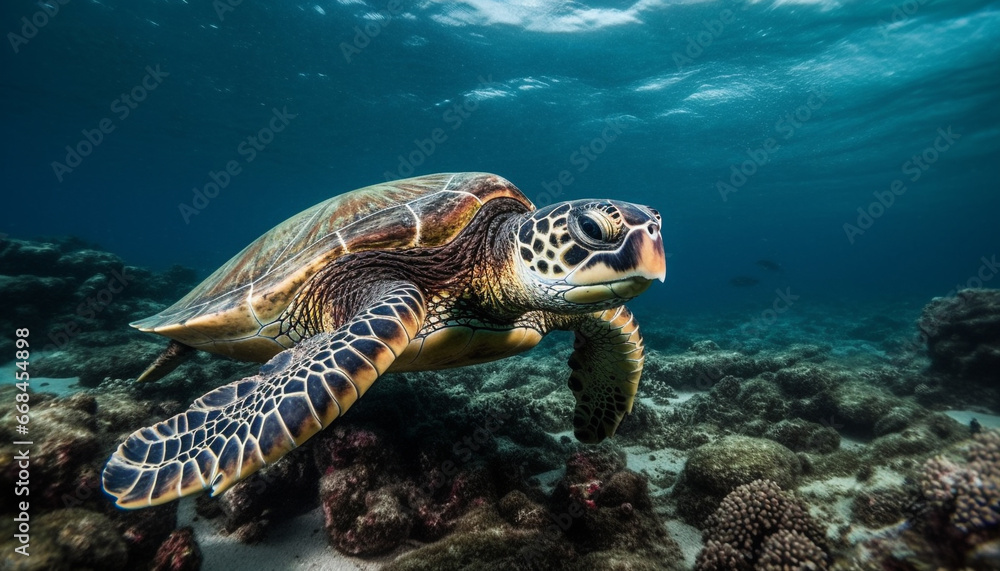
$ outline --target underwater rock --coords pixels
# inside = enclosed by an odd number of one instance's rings
[[[98,432],[108,434],[108,444],[116,445],[121,443],[125,437],[138,427],[147,426],[150,422],[169,417],[179,412],[182,407],[177,401],[165,401],[157,402],[137,397],[134,391],[101,387],[103,388],[93,396],[97,404],[95,419]]]
[[[374,487],[372,482],[377,480],[377,475],[364,465],[359,464],[335,470],[322,478],[320,484],[320,494],[326,523],[325,527],[330,541],[341,552],[356,555],[371,555],[390,551],[407,539],[414,523],[413,517],[403,509],[404,504],[399,491],[386,486]]]
[[[726,496],[707,521],[704,533],[705,546],[699,554],[695,566],[695,571],[736,571],[798,569],[828,569],[828,559],[824,530],[813,520],[804,504],[770,480],[757,480],[736,488]]]
[[[851,504],[851,512],[854,519],[871,528],[879,528],[894,524],[906,519],[906,508],[914,502],[915,496],[902,489],[888,488],[880,488],[869,491],[865,491],[854,497]]]
[[[619,452],[609,447],[585,449],[570,456],[565,462],[565,474],[553,491],[552,500],[560,510],[571,514],[575,518],[581,517],[588,510],[595,510],[598,506],[598,499],[603,495],[606,482],[614,475],[625,469],[626,463],[624,456]]]
[[[219,511],[223,517],[222,528],[243,543],[255,543],[261,540],[273,525],[314,507],[318,488],[318,477],[310,447],[294,451],[285,456],[275,464],[262,469],[248,478],[239,482],[220,496],[211,500],[217,503]],[[207,513],[203,502],[200,513]]]
[[[78,377],[80,385],[86,387],[96,387],[109,376],[124,378],[135,378],[153,361],[162,350],[160,344],[150,339],[134,338],[123,343],[102,333],[93,332],[79,335],[74,344],[69,350],[41,357],[34,365],[38,375],[57,378]],[[94,337],[102,340],[102,346],[96,347],[89,344]]]
[[[103,503],[103,511],[110,519],[114,528],[125,542],[131,563],[151,561],[162,543],[166,540],[177,525],[178,504],[174,502],[139,510],[121,510],[102,498]]]
[[[919,493],[926,502],[911,512],[905,523],[882,531],[840,556],[844,564],[838,564],[838,569],[945,569],[985,571],[1000,569],[1000,432],[993,430],[975,435],[971,440],[946,455],[939,455],[926,461],[919,474]]]
[[[15,565],[3,567],[23,571],[73,571],[88,570],[117,571],[127,569],[128,561],[128,552],[124,542],[104,515],[79,508],[68,508],[49,512],[32,519],[29,557],[19,559]],[[16,541],[9,534],[5,534],[5,539],[0,541],[0,548],[4,550],[5,558],[11,558]]]
[[[775,482],[782,487],[789,487],[793,486],[800,472],[799,460],[791,450],[771,440],[741,436],[727,436],[695,449],[689,457],[684,470],[685,477],[693,484],[710,493],[726,495],[738,486],[760,479],[767,479]]]
[[[828,371],[814,365],[798,365],[792,367],[784,368],[775,372],[774,381],[786,395],[796,398],[803,398],[810,397],[829,389],[834,386],[835,380]]]
[[[32,506],[38,508],[51,508],[64,507],[64,498],[72,499],[82,495],[90,499],[97,496],[100,444],[95,433],[94,398],[87,395],[76,395],[70,398],[43,400],[35,393],[29,393],[31,397],[31,435],[35,444],[31,451]],[[19,439],[14,433],[16,411],[11,407],[0,419],[0,481],[12,490],[19,471],[13,459],[16,452],[12,442]]]
[[[624,461],[620,454],[606,447],[571,455],[566,464],[566,477],[558,483],[549,501],[533,492],[534,498],[522,490],[510,491],[500,499],[480,502],[458,518],[452,532],[435,542],[403,555],[388,565],[385,570],[460,570],[476,568],[505,569],[554,569],[577,570],[604,569],[678,570],[683,568],[683,558],[678,545],[670,537],[653,508],[645,477],[624,469]]]
[[[4,274],[10,276],[26,275],[49,276],[56,262],[62,254],[59,247],[55,244],[44,242],[39,242],[9,238],[2,238],[0,242],[0,267],[4,268]]]
[[[402,555],[383,567],[383,571],[458,571],[475,568],[488,562],[492,569],[571,569],[570,563],[576,556],[575,550],[564,541],[558,526],[552,531],[551,526],[541,529],[528,525],[524,527],[512,525],[499,515],[494,506],[487,504],[472,509],[460,519],[455,532],[436,542],[426,545]]]
[[[6,300],[12,302],[10,318],[32,320],[21,325],[31,327],[40,322],[44,316],[51,308],[66,304],[67,300],[74,291],[74,285],[72,281],[61,277],[26,275],[0,275],[0,294]]]
[[[10,311],[0,319],[0,325],[31,329],[34,348],[49,351],[62,350],[64,354],[46,355],[36,353],[35,374],[52,377],[80,377],[83,385],[94,387],[107,376],[118,377],[134,376],[139,361],[145,361],[150,353],[158,352],[162,347],[152,342],[135,350],[123,350],[121,346],[146,336],[130,330],[128,323],[132,320],[154,314],[188,290],[196,282],[193,270],[177,267],[159,274],[127,265],[117,256],[76,239],[55,239],[50,243],[3,239],[0,243],[0,296],[11,301]],[[0,340],[0,348],[9,346],[9,340]],[[97,349],[112,348],[109,352]]]
[[[174,530],[156,552],[150,571],[197,571],[201,568],[202,560],[201,550],[195,540],[192,528],[186,527]]]
[[[732,376],[743,379],[749,379],[768,371],[776,371],[790,364],[786,361],[767,357],[758,358],[750,357],[738,351],[724,350],[703,351],[704,345],[699,345],[697,349],[676,355],[667,355],[651,350],[647,355],[643,373],[644,377],[643,383],[652,385],[665,384],[675,389],[694,388],[705,391],[720,380],[728,376]]]
[[[924,309],[917,325],[925,338],[933,369],[952,374],[965,379],[997,382],[1000,378],[1000,289],[968,289],[959,291],[954,297],[935,298]]]
[[[742,383],[738,401],[739,408],[744,414],[743,420],[761,419],[777,423],[789,415],[789,399],[783,394],[778,386],[770,380],[762,377],[753,379]],[[719,423],[723,426],[734,426],[736,419],[731,422]]]
[[[926,411],[922,410],[915,406],[904,405],[892,408],[887,413],[877,420],[873,427],[873,434],[876,436],[882,436],[893,433],[901,432],[911,425],[914,421],[926,415]]]
[[[847,432],[865,438],[871,438],[875,433],[875,425],[888,414],[894,407],[904,405],[904,401],[887,393],[880,389],[861,382],[851,382],[838,385],[832,391],[835,407],[834,412],[827,418],[820,417],[816,420],[825,420],[834,426],[838,426]]]
[[[831,427],[799,419],[784,420],[769,427],[764,433],[764,437],[775,441],[795,452],[804,452],[824,454],[830,453],[838,449],[840,445],[840,434]]]
[[[740,486],[764,479],[775,482],[779,487],[792,487],[796,482],[801,471],[800,460],[793,451],[771,440],[742,436],[728,436],[695,449],[688,458],[682,474],[682,479],[674,491],[678,504],[678,513],[691,525],[700,526],[711,512],[715,510],[722,498]]]
[[[720,350],[720,348],[718,344],[711,340],[701,340],[694,343],[689,347],[689,351],[701,354],[709,353]]]
[[[318,468],[325,473],[319,483],[319,494],[325,518],[325,527],[330,543],[342,552],[353,555],[371,555],[391,551],[408,538],[415,522],[414,514],[404,507],[409,491],[398,476],[391,442],[380,433],[368,429],[351,426],[337,426],[314,450]]]
[[[887,434],[876,438],[868,444],[866,454],[871,463],[883,463],[888,459],[903,456],[925,455],[935,450],[942,449],[950,443],[961,440],[969,435],[968,429],[949,417],[940,413],[925,414],[916,414],[910,425],[900,431]]]
[[[507,522],[516,527],[527,529],[539,529],[551,523],[547,516],[547,511],[544,506],[533,500],[524,492],[520,490],[514,490],[505,495],[497,504],[498,511]]]
[[[108,430],[114,423],[108,422],[103,404],[115,402],[121,395],[78,393],[58,399],[44,393],[29,393],[32,406],[30,429],[34,445],[31,450],[32,547],[37,549],[37,557],[31,556],[31,562],[47,569],[124,569],[124,558],[130,562],[127,568],[141,568],[176,525],[177,503],[136,511],[118,510],[101,494],[100,473],[108,449],[120,440],[120,434]],[[6,445],[0,445],[0,481],[9,481],[11,488],[16,474],[12,461],[15,452]],[[145,412],[134,417],[145,424],[150,414],[156,415],[160,407],[131,397],[132,406]],[[0,433],[6,443],[14,440],[10,415],[0,416]],[[5,495],[0,502],[0,513],[11,513],[10,496]],[[14,386],[0,387],[0,394],[13,395]],[[44,522],[52,522],[52,534],[45,531]]]
[[[105,283],[112,272],[122,270],[125,265],[124,261],[116,255],[108,252],[87,248],[86,249],[74,250],[62,253],[56,261],[54,267],[50,270],[56,275],[66,276],[83,279],[100,276],[101,284]]]

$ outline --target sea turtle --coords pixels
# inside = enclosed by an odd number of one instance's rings
[[[167,349],[140,379],[160,378],[196,349],[264,363],[257,374],[220,387],[197,399],[187,411],[131,434],[110,458],[103,472],[103,487],[124,509],[150,506],[209,489],[216,495],[298,446],[341,415],[385,372],[441,369],[500,359],[530,349],[550,330],[576,331],[569,384],[576,397],[575,436],[589,444],[614,434],[624,415],[630,412],[644,361],[642,338],[634,318],[623,304],[646,290],[654,279],[664,280],[665,262],[658,212],[648,207],[612,200],[573,200],[536,209],[523,193],[505,179],[485,172],[429,175],[370,186],[331,198],[286,220],[257,239],[172,306],[131,326],[173,339]]]

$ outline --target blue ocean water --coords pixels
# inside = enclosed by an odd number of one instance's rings
[[[1000,284],[997,164],[1000,146],[1000,3],[968,0],[689,2],[646,0],[627,3],[544,1],[391,2],[356,0],[281,3],[89,0],[6,1],[0,11],[6,41],[0,94],[4,215],[0,231],[16,237],[72,234],[98,243],[134,264],[162,268],[179,262],[205,275],[273,225],[308,206],[344,191],[390,178],[444,171],[491,171],[509,178],[539,205],[564,198],[609,197],[654,205],[664,216],[664,239],[669,256],[667,284],[646,294],[641,302],[675,310],[770,302],[776,287],[807,299],[844,298],[866,300],[945,294],[959,285]],[[729,282],[738,275],[761,280],[757,286],[737,289]],[[781,265],[777,272],[757,264],[762,259]]]

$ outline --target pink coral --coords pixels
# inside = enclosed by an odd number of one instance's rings
[[[955,462],[940,455],[925,462],[921,479],[921,488],[924,496],[937,511],[948,515],[950,523],[959,531],[966,534],[1000,525],[1000,431],[990,431],[975,435],[973,444],[964,453],[964,462]]]
[[[795,569],[827,569],[824,530],[814,521],[800,501],[783,491],[775,482],[768,480],[756,480],[738,487],[725,497],[719,507],[708,520],[705,532],[705,546],[698,556],[695,569],[699,571]]]

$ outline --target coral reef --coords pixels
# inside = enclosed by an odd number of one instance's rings
[[[128,569],[128,550],[124,540],[115,530],[108,518],[102,514],[78,508],[55,510],[41,515],[32,523],[28,558],[14,555],[14,547],[19,543],[11,538],[12,534],[4,533],[5,540],[0,543],[5,558],[13,564],[10,568],[19,571],[77,571],[86,569],[116,571]]]
[[[79,393],[59,398],[28,390],[31,406],[30,486],[29,509],[31,517],[31,557],[18,560],[16,569],[129,569],[145,567],[176,526],[177,503],[136,511],[122,511],[114,508],[100,492],[100,471],[108,453],[123,437],[120,430],[130,431],[170,412],[169,406],[137,399],[132,394],[120,392],[98,393]],[[22,439],[14,436],[14,415],[12,411],[0,417],[0,430],[4,444],[0,444],[0,482],[11,490],[19,478],[19,470],[13,459],[17,451],[11,442]],[[4,521],[12,521],[13,495],[6,495],[0,504]],[[2,385],[0,394],[13,401],[14,386]],[[13,553],[13,545],[5,545],[5,553]]]
[[[969,446],[964,456],[964,462],[957,463],[942,456],[934,457],[925,463],[920,482],[923,495],[935,511],[942,515],[946,515],[951,526],[966,536],[1000,526],[1000,432],[990,431],[975,435],[973,444]]]
[[[128,328],[129,322],[155,313],[184,294],[196,283],[194,272],[178,265],[160,274],[128,265],[117,256],[76,239],[54,238],[41,242],[5,238],[0,240],[0,296],[7,300],[11,310],[0,317],[0,325],[6,329],[27,328],[31,330],[36,348],[33,364],[34,375],[49,377],[79,377],[82,386],[95,387],[110,374],[125,378],[137,376],[162,348],[163,343]],[[0,342],[4,355],[12,352],[11,340],[5,337]],[[42,355],[37,349],[60,353]]]
[[[792,451],[771,440],[740,436],[728,436],[695,449],[689,456],[683,472],[683,480],[675,489],[679,513],[692,525],[699,526],[724,498],[738,487],[759,480],[773,481],[782,488],[793,487],[801,472],[800,460]]]
[[[851,511],[855,519],[865,525],[872,528],[879,528],[894,524],[906,518],[906,508],[913,503],[915,499],[914,495],[905,490],[893,488],[881,488],[859,494],[852,500]]]
[[[914,504],[914,508],[905,510],[907,521],[867,540],[842,555],[841,569],[944,569],[985,571],[1000,568],[1000,432],[993,430],[976,434],[972,439],[957,446],[948,455],[939,455],[927,460],[918,473],[919,491],[924,503]],[[884,522],[891,518],[891,513],[885,513]]]
[[[699,555],[695,567],[696,571],[724,571],[788,569],[828,569],[828,557],[824,532],[808,513],[805,506],[770,480],[757,480],[738,487],[728,494],[707,522],[705,533],[705,546]]]
[[[196,571],[201,568],[202,560],[201,550],[195,541],[193,532],[190,526],[173,531],[158,549],[153,559],[150,571]]]
[[[32,505],[51,509],[63,506],[63,498],[76,496],[78,490],[86,490],[87,495],[94,495],[99,475],[93,463],[102,449],[95,431],[96,400],[91,396],[83,394],[64,399],[45,399],[33,395],[30,420],[32,440],[38,442],[31,451],[31,482],[34,487]],[[0,481],[12,489],[17,478],[18,468],[14,458],[18,447],[11,442],[18,440],[15,431],[17,412],[11,407],[0,419]],[[13,402],[14,386],[0,386],[0,394],[9,397],[7,402]],[[13,511],[14,497],[6,494],[2,504],[3,511]]]
[[[935,299],[925,307],[917,324],[923,334],[935,370],[947,372],[962,378],[995,383],[1000,380],[1000,290],[990,289],[968,289],[960,291],[954,296]]]
[[[624,468],[624,460],[612,451],[600,449],[572,455],[566,464],[566,474],[548,499],[534,491],[513,490],[498,499],[479,503],[458,519],[453,532],[436,542],[403,555],[385,567],[390,571],[440,570],[445,571],[475,568],[542,569],[572,570],[603,569],[671,570],[684,568],[679,546],[670,537],[653,508],[645,478]]]
[[[933,319],[934,367],[909,339],[905,313],[915,316],[924,302],[869,307],[860,326],[853,306],[799,309],[770,326],[752,325],[738,311],[657,321],[655,312],[642,317],[648,360],[633,408],[613,438],[598,446],[582,446],[571,437],[574,397],[566,387],[571,338],[555,333],[527,355],[467,368],[384,376],[343,418],[276,463],[215,497],[197,498],[197,514],[221,535],[266,550],[271,531],[310,509],[325,521],[315,540],[346,554],[383,558],[392,569],[685,569],[677,537],[700,569],[847,569],[892,568],[994,569],[999,554],[996,432],[960,423],[938,411],[948,407],[984,414],[1000,395],[978,372],[990,361],[993,293],[975,293],[971,301],[936,300],[924,310]],[[223,382],[252,373],[257,366],[200,354],[154,385],[130,382],[163,347],[163,340],[128,329],[127,321],[154,313],[184,293],[195,280],[180,267],[160,275],[126,265],[114,255],[74,240],[52,239],[43,243],[0,239],[0,290],[18,301],[0,323],[29,323],[59,350],[32,363],[34,375],[79,376],[83,388],[71,397],[32,392],[32,528],[34,553],[26,569],[196,569],[201,563],[201,552],[191,529],[178,529],[177,502],[138,511],[118,511],[100,493],[99,473],[106,457],[131,431],[181,411],[190,401]],[[12,411],[0,413],[0,484],[14,482]],[[0,500],[0,516],[14,511],[10,496]],[[119,291],[108,289],[118,274],[129,283]],[[15,388],[0,385],[0,399],[12,400]]]
[[[206,516],[223,516],[220,521],[225,532],[231,534],[244,543],[254,543],[263,539],[270,527],[274,524],[312,508],[316,497],[318,477],[310,449],[300,449],[287,455],[277,463],[262,469],[248,478],[236,484],[224,494],[215,498],[200,498],[199,513]]]

